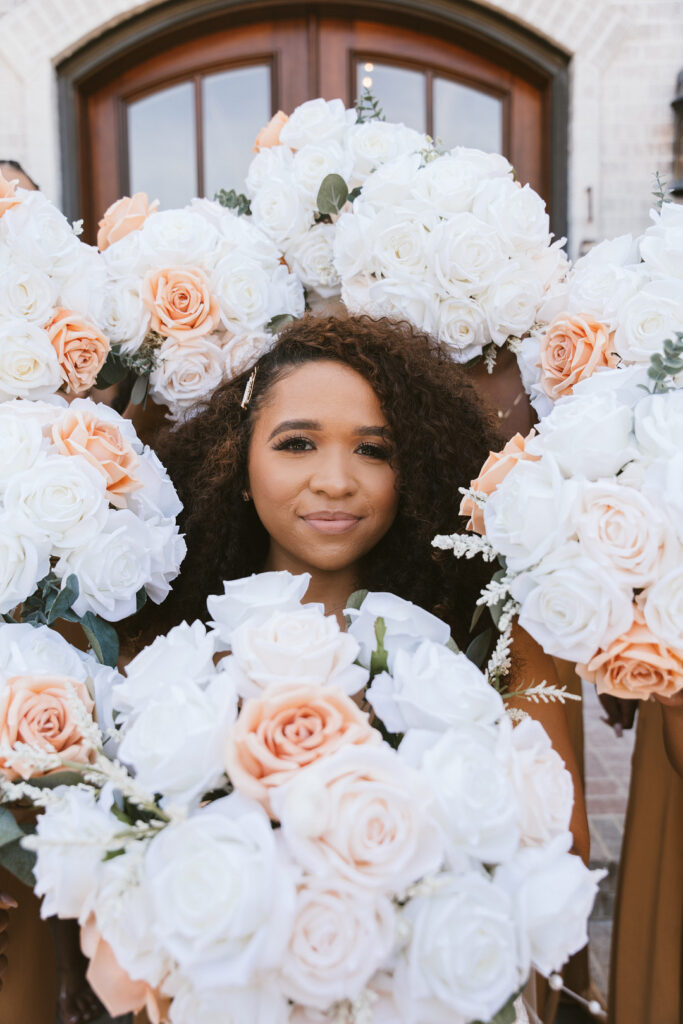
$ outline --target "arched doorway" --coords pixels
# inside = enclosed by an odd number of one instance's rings
[[[240,187],[254,134],[275,109],[289,110],[312,96],[340,97],[350,106],[365,82],[379,98],[389,119],[402,121],[442,139],[445,145],[464,144],[504,152],[514,164],[520,179],[529,181],[548,201],[556,234],[566,230],[566,56],[500,16],[464,3],[435,0],[334,4],[233,3],[228,0],[184,0],[151,9],[86,47],[59,67],[63,152],[64,205],[68,215],[84,217],[87,238],[92,240],[97,220],[108,204],[125,192],[145,189],[165,206],[180,204],[197,194],[212,195],[218,187]]]

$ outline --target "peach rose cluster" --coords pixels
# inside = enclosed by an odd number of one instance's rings
[[[616,367],[620,359],[614,349],[613,335],[604,324],[589,316],[563,313],[556,317],[541,336],[540,351],[541,383],[547,394],[553,399],[572,394],[574,386],[580,381],[592,376],[600,367]]]
[[[605,649],[600,651],[586,664],[577,665],[577,670],[584,679],[595,684],[598,692],[626,699],[647,699],[653,695],[669,698],[683,691],[683,638],[681,648],[670,646],[651,632],[640,608],[636,607],[632,626]]]
[[[106,360],[110,350],[109,341],[95,325],[86,318],[71,310],[57,306],[45,328],[57,357],[62,377],[68,391],[74,394],[83,394],[94,386],[96,379]]]
[[[500,452],[491,452],[482,467],[478,477],[470,482],[470,489],[485,497],[490,497],[520,460],[538,460],[539,456],[533,455],[526,450],[526,445],[535,434],[533,429],[526,438],[517,433],[509,440]],[[463,497],[459,510],[460,514],[469,518],[465,529],[485,536],[486,531],[483,509],[469,493]]]
[[[70,410],[52,426],[52,439],[58,452],[63,455],[79,455],[102,474],[106,481],[106,488],[109,501],[115,508],[126,508],[128,494],[144,486],[136,474],[139,459],[132,446],[123,436],[121,430],[115,423],[99,418],[91,411],[79,408]]]
[[[217,300],[211,293],[206,275],[199,268],[179,267],[150,270],[143,281],[142,297],[151,314],[151,328],[165,337],[197,338],[211,333],[219,325],[220,311]]]
[[[118,200],[108,208],[98,225],[97,245],[99,250],[103,251],[132,232],[140,229],[147,218],[155,212],[159,204],[158,199],[150,204],[146,193],[138,192],[131,197],[125,196]]]
[[[7,180],[0,170],[0,217],[9,210],[19,205],[21,199],[16,193],[16,181]]]

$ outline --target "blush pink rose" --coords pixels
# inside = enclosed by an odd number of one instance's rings
[[[118,1017],[131,1012],[146,1011],[150,1024],[164,1024],[168,1019],[170,1000],[164,997],[143,980],[133,980],[120,965],[111,947],[102,936],[97,926],[94,915],[91,915],[81,928],[80,937],[82,952],[90,960],[85,977],[111,1017]]]
[[[235,724],[228,737],[225,750],[225,765],[235,788],[269,808],[269,790],[287,782],[299,769],[333,753],[344,745],[380,743],[380,734],[370,726],[368,717],[339,687],[295,686],[277,687],[260,698],[247,699]]]
[[[58,359],[63,379],[67,385],[67,389],[76,394],[82,394],[92,387],[109,353],[110,348],[109,341],[91,322],[77,313],[58,306],[45,327]]]
[[[220,309],[216,298],[211,295],[208,279],[199,268],[172,268],[150,269],[143,282],[142,297],[151,314],[151,328],[165,337],[189,338],[207,335],[216,328],[220,320]]]
[[[5,748],[23,743],[60,756],[65,760],[88,763],[93,755],[92,747],[84,737],[75,719],[72,702],[75,697],[89,715],[94,705],[83,683],[63,676],[23,675],[8,679],[0,691],[0,744]],[[27,778],[40,773],[19,758],[0,758],[0,768],[8,779]]]
[[[583,678],[595,684],[598,692],[622,698],[646,699],[653,695],[670,698],[683,691],[683,650],[669,646],[655,636],[646,624],[642,610],[636,606],[633,623],[629,630],[616,639],[606,650],[601,650],[586,664],[577,665],[577,672]]]
[[[105,477],[109,501],[117,508],[125,508],[127,504],[127,495],[143,486],[134,473],[139,460],[131,445],[123,437],[120,430],[115,424],[99,418],[89,411],[80,409],[70,409],[52,426],[52,439],[58,451],[64,455],[81,455]]]
[[[619,359],[612,346],[613,335],[605,325],[588,316],[560,314],[550,324],[540,344],[541,385],[552,399],[571,394],[576,383],[591,376],[599,367],[616,367]]]
[[[151,205],[145,192],[138,192],[131,197],[125,196],[113,203],[106,211],[98,225],[97,246],[102,251],[132,232],[140,229],[148,217],[155,212],[159,204],[157,199]]]
[[[478,477],[470,482],[470,488],[487,496],[494,492],[519,460],[538,461],[539,457],[526,453],[525,446],[536,433],[533,429],[525,439],[519,432],[511,438],[500,452],[491,452],[483,465]],[[482,535],[486,533],[483,510],[469,495],[465,495],[461,503],[459,513],[470,517],[466,526],[467,530]]]
[[[258,152],[263,149],[273,147],[279,145],[280,141],[280,134],[282,129],[289,119],[283,111],[279,110],[259,132],[256,137],[252,152]]]
[[[21,200],[16,194],[16,180],[8,181],[0,170],[0,218],[10,209],[20,204]]]

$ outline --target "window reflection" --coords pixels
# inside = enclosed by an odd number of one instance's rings
[[[454,81],[435,77],[433,102],[434,118],[434,138],[439,139],[446,150],[458,145],[481,149],[485,151],[502,153],[503,143],[503,104],[499,98]]]
[[[408,126],[420,131],[427,131],[426,116],[426,77],[423,72],[382,64],[361,61],[357,66],[357,95],[360,96],[364,88],[368,88],[379,101],[387,121],[402,122]]]
[[[197,192],[196,143],[194,88],[193,82],[185,82],[162,90],[128,105],[128,140],[130,185],[131,193],[144,190],[152,200],[158,197],[162,209],[185,205]]]
[[[211,199],[219,188],[242,190],[248,167],[253,156],[252,149],[255,136],[271,117],[271,94],[270,69],[266,64],[230,70],[205,77],[202,82],[203,98],[204,192]]]

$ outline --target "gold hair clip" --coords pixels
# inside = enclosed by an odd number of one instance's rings
[[[247,381],[241,403],[241,409],[246,410],[252,397],[254,389],[257,370],[257,366],[254,367]]]

